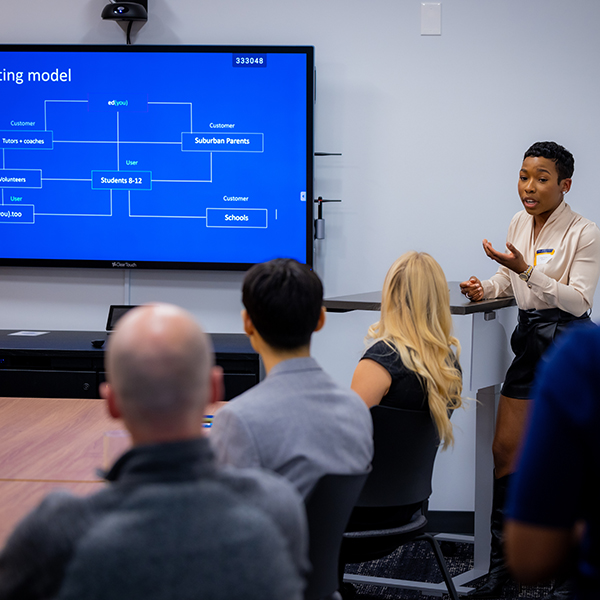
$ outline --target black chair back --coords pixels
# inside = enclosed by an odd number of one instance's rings
[[[309,557],[312,565],[312,569],[304,596],[305,600],[314,600],[331,597],[339,588],[338,569],[338,561],[342,537],[350,515],[369,472],[351,475],[327,474],[320,478],[305,502],[309,529]]]
[[[397,506],[411,504],[427,500],[432,492],[431,482],[435,457],[438,449],[439,441],[436,428],[428,411],[417,411],[390,407],[376,406],[371,409],[374,429],[374,456],[371,472],[360,495],[357,506],[368,507]]]
[[[435,590],[437,596],[440,589],[448,592],[452,600],[458,600],[456,589],[437,541],[432,535],[426,533],[427,519],[423,513],[432,490],[431,483],[434,463],[439,444],[439,439],[436,428],[428,411],[417,411],[388,407],[376,406],[371,409],[374,426],[374,440],[375,450],[371,472],[360,495],[357,506],[371,508],[376,512],[378,507],[390,507],[422,503],[422,510],[415,513],[409,523],[385,527],[374,522],[371,530],[349,531],[344,534],[339,567],[340,577],[347,581],[410,589]],[[344,575],[345,565],[351,562],[362,562],[378,559],[390,554],[397,548],[410,541],[425,541],[430,544],[441,572],[446,590],[435,584],[357,575]]]

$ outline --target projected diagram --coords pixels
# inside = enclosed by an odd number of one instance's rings
[[[207,207],[197,187],[213,184],[213,164],[223,152],[232,156],[264,152],[264,133],[236,133],[232,124],[211,124],[212,131],[194,131],[192,102],[150,102],[144,94],[131,94],[120,98],[110,94],[90,94],[87,100],[44,100],[43,129],[34,121],[23,123],[28,129],[19,128],[20,122],[11,130],[0,131],[1,162],[0,167],[0,223],[34,224],[37,217],[111,217],[116,215],[139,218],[202,219],[209,228],[268,228],[268,212],[266,208]]]

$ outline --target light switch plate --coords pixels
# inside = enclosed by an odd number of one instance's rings
[[[441,35],[441,2],[421,2],[421,35]]]

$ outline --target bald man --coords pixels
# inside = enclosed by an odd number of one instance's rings
[[[122,318],[108,344],[106,356],[107,381],[100,389],[112,417],[121,418],[132,436],[133,448],[120,457],[106,475],[109,485],[97,494],[82,499],[63,492],[51,494],[16,527],[0,557],[0,599],[121,600],[208,599],[301,599],[307,565],[307,535],[302,500],[289,482],[265,471],[217,468],[202,425],[208,404],[222,399],[222,371],[215,366],[208,338],[189,313],[170,305],[152,305],[133,309]]]

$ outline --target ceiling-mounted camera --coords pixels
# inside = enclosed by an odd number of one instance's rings
[[[147,0],[142,0],[138,2],[113,2],[105,6],[101,15],[102,19],[109,20],[132,21],[147,21],[148,17],[147,8]]]
[[[140,26],[137,30],[148,20],[148,10],[147,0],[140,0],[125,2],[110,1],[112,2],[105,6],[101,14],[102,19],[116,21],[121,23],[126,22],[127,24],[126,28],[122,25],[126,33],[126,40],[127,44],[131,44],[131,33],[133,22],[141,22]]]

